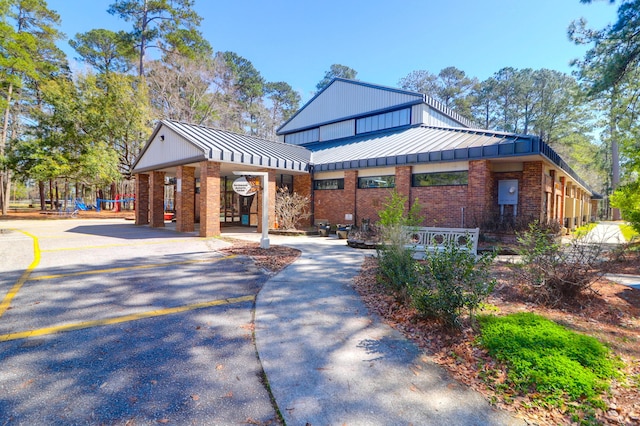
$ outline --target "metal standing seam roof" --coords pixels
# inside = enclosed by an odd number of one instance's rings
[[[420,125],[409,127],[405,127],[325,142],[310,143],[303,146],[312,151],[311,161],[316,171],[342,170],[369,167],[380,167],[421,163],[451,161],[461,161],[515,157],[530,155],[542,155],[563,170],[584,187],[593,193],[590,188],[553,149],[536,136],[515,134],[474,129]]]
[[[187,140],[203,149],[206,158],[215,161],[243,164],[247,165],[301,171],[308,171],[311,153],[305,147],[273,141],[202,126],[167,120],[162,120],[162,124],[173,130]]]
[[[592,192],[590,188],[552,148],[535,136],[506,133],[464,128],[419,125],[403,127],[323,142],[316,142],[303,145],[288,144],[206,127],[163,119],[161,124],[171,129],[191,143],[202,149],[206,158],[213,161],[306,172],[313,168],[317,171],[343,170],[372,167],[383,167],[407,164],[516,157],[531,155],[541,155],[559,167],[585,188]]]

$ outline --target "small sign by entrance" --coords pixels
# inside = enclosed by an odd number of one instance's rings
[[[248,179],[244,176],[242,176],[233,182],[232,187],[235,192],[243,196],[249,196],[254,194],[260,189],[259,178],[249,177]]]

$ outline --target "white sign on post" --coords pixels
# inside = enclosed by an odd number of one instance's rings
[[[238,178],[233,182],[232,187],[235,192],[243,196],[249,196],[255,194],[259,188],[254,182],[250,182],[245,176],[240,176],[242,177]]]

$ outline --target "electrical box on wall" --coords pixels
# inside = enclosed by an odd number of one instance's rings
[[[498,181],[498,204],[503,205],[518,205],[518,179],[513,179],[511,180],[502,180]]]

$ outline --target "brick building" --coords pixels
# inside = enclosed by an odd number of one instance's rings
[[[557,221],[570,229],[591,220],[595,214],[594,199],[598,197],[549,146],[534,136],[479,130],[469,121],[423,94],[343,79],[336,79],[278,129],[279,141],[275,142],[189,124],[163,120],[157,126],[134,166],[138,200],[136,223],[162,227],[168,187],[174,189],[177,230],[190,232],[199,220],[201,236],[218,235],[223,224],[237,224],[261,227],[260,193],[243,198],[230,188],[239,171],[268,172],[269,194],[275,194],[276,186],[286,186],[296,192],[311,195],[313,217],[335,223],[360,223],[361,219],[378,220],[377,212],[393,187],[412,203],[419,202],[425,225],[457,227],[487,226],[519,220]],[[269,227],[275,224],[273,197],[269,198]]]

